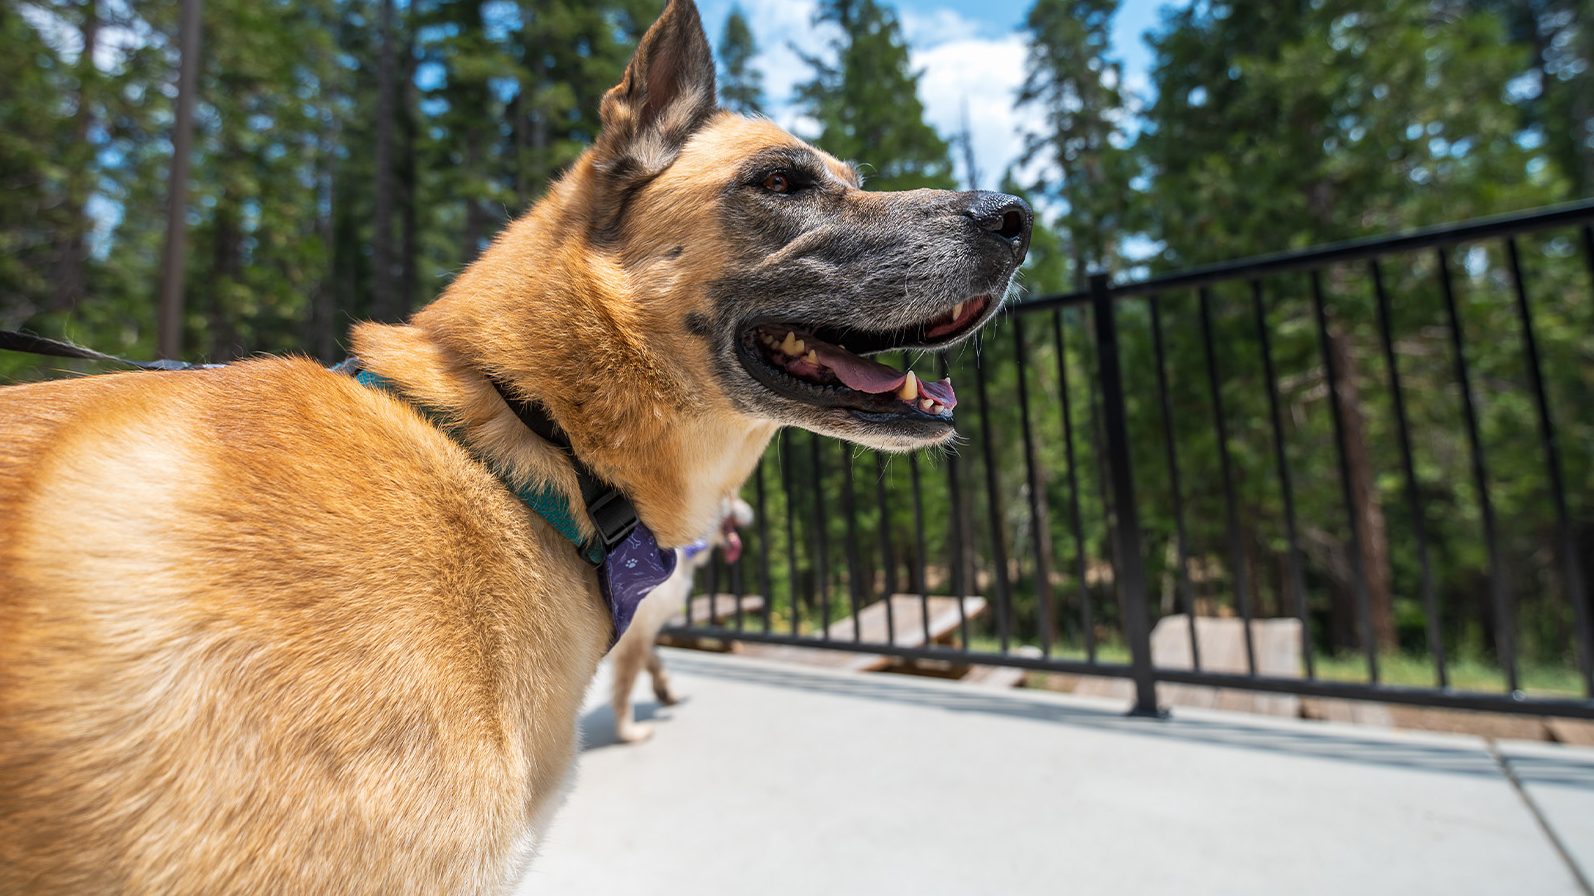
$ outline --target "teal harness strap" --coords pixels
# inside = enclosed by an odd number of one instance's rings
[[[584,558],[594,565],[603,563],[607,554],[602,545],[590,543],[582,537],[572,505],[560,491],[549,485],[538,487],[516,487],[495,470],[493,472],[519,500],[556,530],[559,534],[574,545]],[[433,412],[405,398],[388,379],[370,371],[361,369],[354,378],[362,385],[385,392],[413,407],[441,431],[470,451],[456,430],[446,424]],[[491,471],[492,465],[478,457]]]

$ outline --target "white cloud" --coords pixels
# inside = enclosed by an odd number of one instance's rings
[[[979,35],[983,29],[982,25],[951,9],[941,8],[923,11],[910,7],[899,9],[899,15],[905,35],[911,46],[931,46],[955,40],[970,38]]]
[[[828,30],[814,27],[815,0],[738,0],[753,32],[759,51],[755,64],[764,76],[764,86],[770,117],[790,130],[800,126],[799,116],[793,105],[796,86],[812,77],[810,69],[803,61],[800,54],[819,55],[826,50]]]
[[[965,104],[982,188],[996,187],[1003,172],[1016,162],[1022,148],[1021,126],[1037,124],[1035,112],[1014,109],[1014,100],[1023,80],[1024,44],[1018,33],[992,34],[991,23],[977,21],[948,8],[923,10],[904,5],[898,8],[910,47],[911,67],[924,73],[919,87],[928,122],[949,140],[961,131]],[[801,136],[813,136],[814,126],[794,106],[795,87],[812,76],[797,51],[817,56],[827,53],[831,30],[813,26],[814,0],[738,0],[753,30],[760,52],[757,63],[764,76],[771,118]],[[965,180],[960,152],[957,162],[960,181]],[[710,21],[723,21],[717,14]]]
[[[912,64],[923,71],[920,90],[928,121],[949,139],[961,131],[965,107],[980,181],[976,186],[994,189],[1007,167],[1015,164],[1022,150],[1021,129],[1037,125],[1038,117],[1032,110],[1015,108],[1015,98],[1023,82],[1024,46],[1022,38],[1015,34],[997,38],[964,37],[912,49]],[[960,156],[958,163],[960,177],[966,176]]]

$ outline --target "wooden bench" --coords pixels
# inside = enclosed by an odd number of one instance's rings
[[[927,618],[930,643],[946,642],[959,631],[964,615],[972,621],[985,611],[987,603],[982,596],[963,597],[961,613],[958,598],[946,596],[930,596],[926,601],[917,595],[897,594],[863,608],[856,618],[850,616],[832,623],[825,629],[831,641],[851,644],[855,637],[864,644],[889,644],[900,647],[921,647],[926,645],[925,632]],[[889,665],[891,659],[884,655],[857,651],[743,642],[737,646],[736,652],[755,657],[805,665],[856,671],[877,671]]]
[[[1160,700],[1168,705],[1231,710],[1289,717],[1301,716],[1301,702],[1299,696],[1166,683],[1158,685]],[[1258,676],[1287,678],[1301,676],[1300,622],[1292,618],[1252,619],[1251,630]],[[1243,675],[1248,672],[1243,621],[1236,618],[1196,617],[1195,630],[1202,671]],[[1153,664],[1162,669],[1190,670],[1194,668],[1187,617],[1181,614],[1164,617],[1156,625],[1151,636]],[[1126,680],[1083,676],[1074,691],[1083,695],[1133,699],[1133,684]]]

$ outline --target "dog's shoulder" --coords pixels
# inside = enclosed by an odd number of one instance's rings
[[[150,548],[166,556],[185,544],[202,557],[217,553],[202,545],[208,532],[250,530],[277,545],[275,551],[248,554],[255,562],[274,562],[297,550],[313,554],[335,544],[350,568],[391,566],[396,550],[412,560],[458,555],[463,547],[490,569],[512,559],[523,565],[548,552],[523,508],[492,474],[421,409],[302,358],[260,358],[213,370],[106,375],[0,390],[0,442],[0,542],[13,554],[53,553],[100,531],[119,540],[149,532]]]

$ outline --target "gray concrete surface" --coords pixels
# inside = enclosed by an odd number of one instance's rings
[[[1498,750],[1535,810],[1540,814],[1548,835],[1554,838],[1581,873],[1586,887],[1594,877],[1594,760],[1594,750],[1572,750],[1544,743],[1508,742],[1499,745]]]
[[[1006,692],[893,676],[838,673],[672,650],[665,657],[684,704],[660,709],[639,682],[638,717],[656,723],[653,741],[632,748],[613,744],[602,679],[591,691],[580,777],[520,890],[521,894],[1021,894],[1473,894],[1587,894],[1567,854],[1594,873],[1594,751],[1516,744],[1491,745],[1478,738],[1397,733],[1188,709],[1165,721],[1125,718],[1121,704],[1024,691]]]

